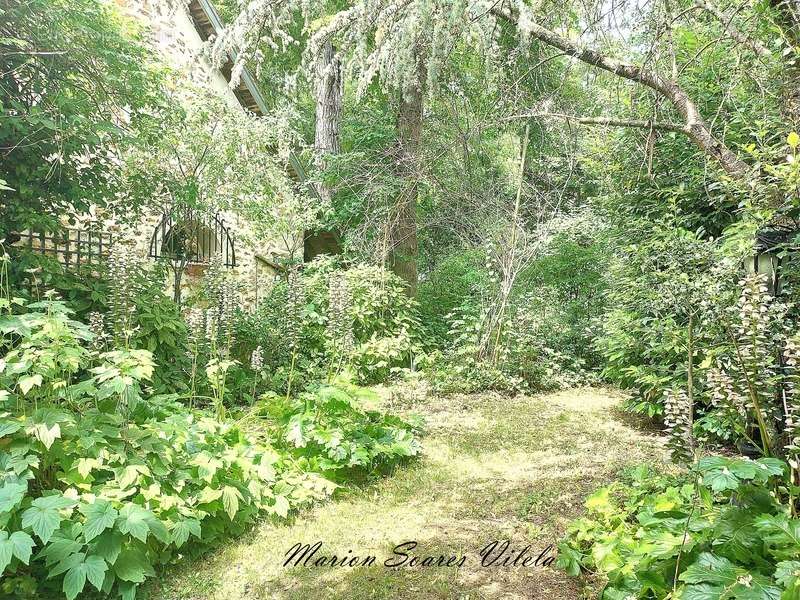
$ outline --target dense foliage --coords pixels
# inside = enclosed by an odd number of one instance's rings
[[[402,282],[395,276],[383,269],[366,265],[359,265],[342,268],[326,256],[306,265],[302,270],[292,269],[271,287],[268,295],[252,314],[241,313],[236,322],[238,346],[233,350],[239,357],[248,357],[257,346],[263,348],[263,361],[271,389],[284,392],[292,386],[298,389],[316,379],[328,379],[348,371],[360,382],[385,381],[392,374],[410,367],[423,352],[423,327],[420,321],[416,302],[404,294]]]
[[[106,333],[79,322],[64,301],[49,299],[34,303],[14,297],[2,299],[0,325],[7,353],[0,361],[0,400],[4,406],[0,422],[0,519],[3,525],[0,553],[4,595],[33,598],[46,591],[61,590],[71,600],[93,587],[107,595],[135,598],[138,587],[160,567],[188,554],[197,555],[266,514],[285,518],[290,510],[330,495],[347,478],[336,471],[368,474],[419,452],[412,425],[368,408],[363,403],[364,392],[346,382],[305,393],[296,400],[269,401],[256,411],[263,427],[248,430],[206,412],[191,410],[179,394],[153,395],[146,388],[161,370],[149,350],[108,344],[101,339]],[[224,394],[225,378],[214,379],[213,368],[208,377],[216,393]]]
[[[590,497],[591,518],[574,524],[562,548],[562,565],[574,574],[590,569],[607,577],[606,598],[797,598],[797,528],[800,443],[798,376],[800,121],[800,17],[793,3],[775,0],[615,2],[397,0],[215,2],[229,24],[196,49],[183,48],[158,19],[141,25],[114,4],[92,0],[0,1],[0,402],[0,511],[0,555],[4,592],[34,595],[57,588],[74,598],[90,587],[130,599],[144,579],[189,547],[199,552],[264,515],[286,516],[288,511],[358,477],[382,471],[419,452],[417,424],[380,412],[361,385],[424,377],[436,393],[494,390],[511,394],[606,382],[628,391],[627,407],[664,426],[672,459],[683,469],[675,478],[636,476]],[[225,269],[219,255],[195,265],[201,240],[188,222],[169,234],[183,243],[149,265],[121,234],[104,264],[66,268],[15,245],[24,229],[39,233],[84,225],[114,229],[137,221],[140,209],[228,215],[251,225],[235,244],[277,273],[273,281],[258,280],[254,303],[242,293],[256,273]],[[206,90],[208,67],[264,93],[252,114]],[[311,232],[329,234],[338,256],[305,260]],[[187,72],[167,67],[155,50],[166,37],[174,41]],[[148,7],[167,22],[184,3],[165,0]],[[720,449],[756,459],[705,456]]]
[[[777,459],[752,460],[711,456],[700,460],[692,472],[678,476],[661,475],[644,465],[629,473],[627,480],[596,491],[586,501],[588,515],[571,524],[565,541],[561,542],[558,564],[574,576],[587,570],[609,578],[601,596],[606,599],[649,598],[792,600],[799,592],[800,545],[797,534],[800,522],[791,516],[781,500],[795,486],[787,479],[788,465]]]
[[[151,122],[150,113],[162,103],[161,69],[141,39],[139,25],[121,15],[114,5],[90,0],[38,0],[33,2],[3,2],[0,6],[0,43],[3,49],[0,55],[0,180],[4,182],[0,207],[0,238],[29,227],[37,230],[57,228],[60,218],[86,210],[92,205],[113,207],[117,205],[116,184],[120,172],[115,150],[131,142],[138,128]],[[135,206],[128,204],[122,212],[133,218]]]
[[[296,464],[307,470],[322,473],[330,478],[340,480],[352,472],[382,470],[404,458],[418,454],[421,445],[414,437],[414,427],[400,418],[383,414],[375,409],[376,394],[342,380],[324,386],[312,392],[305,392],[291,399],[275,395],[268,396],[265,403],[258,410],[258,416],[263,419],[267,432],[277,448],[296,458]]]

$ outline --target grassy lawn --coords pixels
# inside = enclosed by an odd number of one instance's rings
[[[425,416],[427,424],[423,459],[397,470],[388,478],[339,496],[337,500],[302,513],[290,524],[263,523],[248,535],[205,558],[167,572],[151,591],[158,600],[198,599],[291,598],[524,598],[576,600],[584,595],[580,584],[551,567],[480,567],[479,550],[493,540],[511,540],[511,548],[518,551],[530,543],[533,558],[561,536],[568,521],[581,512],[583,497],[627,465],[665,460],[662,437],[635,428],[616,408],[620,398],[610,391],[577,389],[551,394],[507,399],[488,394],[427,399],[423,405],[398,407]],[[297,542],[312,543],[323,541],[322,555],[377,557],[374,567],[283,567],[286,552]],[[410,556],[467,556],[463,566],[385,568],[383,564],[397,544],[413,540],[419,544]]]

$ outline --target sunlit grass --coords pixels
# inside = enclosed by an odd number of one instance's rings
[[[616,417],[613,408],[619,400],[613,393],[588,389],[512,399],[483,395],[432,398],[423,406],[413,407],[426,417],[428,434],[423,440],[425,449],[423,459],[400,468],[387,478],[343,494],[336,500],[300,514],[290,524],[266,523],[208,557],[167,572],[152,592],[155,599],[221,600],[247,598],[483,598],[516,597],[580,599],[580,585],[554,569],[526,568],[480,569],[478,550],[492,539],[510,539],[514,548],[529,544],[537,550],[557,541],[568,521],[581,512],[584,496],[628,464],[665,459],[661,438],[632,428]],[[379,559],[373,567],[282,567],[285,553],[295,542],[312,543],[323,540],[323,553],[373,555]],[[418,541],[418,555],[468,555],[464,567],[386,569],[380,563],[391,555],[393,546],[409,540]]]

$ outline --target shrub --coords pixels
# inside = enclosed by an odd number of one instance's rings
[[[333,485],[316,475],[290,471],[281,455],[269,446],[250,443],[236,427],[188,410],[171,396],[144,397],[143,386],[151,379],[155,366],[148,350],[100,350],[84,347],[93,336],[87,327],[71,318],[71,310],[61,302],[47,301],[28,305],[28,314],[0,316],[0,329],[14,345],[0,363],[0,396],[4,409],[0,416],[0,558],[6,594],[30,589],[42,593],[59,587],[70,600],[92,587],[103,593],[135,598],[138,585],[154,574],[154,567],[173,561],[182,553],[200,553],[223,536],[240,532],[259,514],[286,515],[291,508],[331,492]]]
[[[420,323],[415,302],[404,293],[404,284],[399,278],[381,268],[364,265],[341,269],[331,257],[321,257],[305,266],[303,271],[276,283],[253,314],[239,313],[235,327],[236,346],[233,354],[243,362],[247,362],[252,351],[260,345],[264,351],[264,369],[268,385],[277,392],[286,393],[291,378],[291,389],[299,390],[313,380],[328,379],[345,371],[351,372],[359,383],[386,381],[395,372],[410,365],[414,357],[422,353]]]
[[[420,445],[414,434],[419,428],[419,423],[406,421],[396,416],[384,414],[373,407],[377,397],[374,392],[349,383],[341,377],[334,382],[300,394],[296,399],[269,395],[257,413],[265,418],[266,430],[277,448],[296,458],[297,464],[305,470],[322,473],[328,477],[341,480],[347,475],[356,473],[369,474],[382,470],[419,453]]]
[[[287,473],[282,460],[273,449],[249,443],[235,427],[206,417],[196,417],[175,401],[156,397],[126,418],[122,414],[90,408],[78,413],[54,408],[41,408],[24,417],[3,413],[0,423],[5,450],[1,452],[2,476],[0,515],[4,532],[14,543],[3,567],[4,577],[13,588],[25,581],[43,591],[59,587],[69,599],[81,593],[86,581],[106,595],[117,594],[125,598],[135,598],[137,586],[154,573],[154,567],[176,560],[181,553],[198,554],[217,543],[222,536],[239,533],[261,513],[285,516],[289,510],[313,498],[323,497],[332,490],[329,483],[314,476]]]
[[[336,485],[322,474],[340,481],[353,474],[369,475],[420,452],[413,424],[370,408],[371,393],[341,380],[296,397],[273,397],[253,409],[266,435],[260,445],[224,418],[224,397],[231,360],[213,360],[207,365],[218,418],[185,407],[176,394],[149,396],[147,390],[157,368],[150,350],[100,346],[90,327],[74,319],[73,311],[62,301],[48,300],[36,303],[14,300],[20,314],[10,314],[11,302],[0,303],[0,331],[9,350],[0,362],[0,569],[3,593],[20,597],[62,592],[70,600],[95,589],[100,595],[135,599],[139,585],[155,574],[155,569],[186,554],[197,555],[218,543],[224,536],[240,533],[260,515],[286,517],[289,511],[310,501],[330,496]]]
[[[538,313],[540,322],[545,323],[547,327],[540,327],[538,333],[543,339],[543,345],[556,351],[561,355],[571,355],[590,368],[597,368],[601,361],[593,345],[597,320],[605,308],[605,292],[608,285],[603,276],[608,264],[608,250],[602,239],[605,225],[590,212],[579,212],[573,216],[556,218],[555,223],[549,225],[553,232],[547,241],[545,248],[520,275],[516,283],[519,292],[516,303],[526,303],[529,311]]]
[[[185,377],[189,369],[189,356],[187,328],[178,306],[164,291],[166,273],[163,264],[151,264],[128,257],[125,269],[109,274],[109,265],[66,268],[51,258],[27,252],[20,252],[11,263],[13,271],[10,278],[16,284],[15,295],[31,300],[40,298],[46,291],[55,291],[78,320],[89,322],[94,312],[100,319],[96,324],[100,335],[97,343],[104,347],[111,347],[115,341],[133,348],[147,350],[154,355],[156,366],[151,384],[157,392],[186,390]],[[124,296],[120,297],[120,288],[125,290]],[[124,247],[120,253],[129,253]]]
[[[800,521],[789,515],[789,507],[781,500],[790,488],[787,464],[771,458],[755,460],[710,456],[700,460],[692,471],[675,476],[655,475],[646,465],[629,472],[627,483],[617,482],[594,493],[585,503],[590,514],[570,525],[565,539],[560,543],[558,565],[572,575],[587,571],[599,573],[609,579],[601,597],[607,599],[648,598],[792,600],[800,595]]]
[[[439,348],[445,346],[449,340],[450,323],[448,317],[468,300],[477,301],[481,293],[490,287],[490,273],[485,269],[483,252],[472,250],[453,254],[442,259],[419,284],[417,297],[420,307],[420,318],[426,333]]]
[[[667,220],[646,227],[647,240],[639,244],[632,244],[617,256],[610,271],[608,305],[613,307],[606,316],[596,346],[606,361],[603,375],[607,380],[633,391],[628,409],[651,416],[662,416],[664,391],[686,387],[688,378],[689,332],[692,338],[693,367],[698,368],[728,336],[720,327],[722,312],[735,302],[739,263],[724,256],[723,249],[718,241],[704,238],[702,232],[684,230]],[[695,373],[692,392],[695,399],[707,403],[701,373]]]
[[[508,309],[504,321],[495,354],[485,352],[482,337],[486,335],[485,328],[487,310],[479,304],[466,303],[451,315],[451,344],[434,364],[430,374],[434,388],[441,393],[469,393],[484,390],[491,390],[508,393],[550,390],[568,386],[592,383],[594,379],[580,358],[568,356],[547,346],[545,332],[551,325],[543,321],[524,296]]]

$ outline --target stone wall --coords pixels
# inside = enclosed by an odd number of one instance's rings
[[[202,85],[213,91],[225,100],[228,105],[237,110],[244,110],[221,72],[213,67],[202,53],[203,43],[187,11],[174,8],[174,2],[168,4],[161,0],[117,0],[118,4],[125,13],[139,20],[147,29],[150,42],[167,64],[180,73],[195,85]],[[253,234],[252,228],[246,220],[234,213],[222,213],[221,216],[233,237],[237,264],[231,270],[240,283],[244,294],[243,303],[246,307],[253,307],[269,288],[277,273],[276,269],[270,265],[278,257],[286,256],[288,252],[281,240],[258,241]],[[149,259],[151,238],[163,215],[163,208],[153,208],[133,227],[128,229],[120,239],[128,239],[138,255]],[[183,280],[184,298],[201,279],[204,269],[203,265],[190,265]]]
[[[146,28],[147,38],[154,49],[171,68],[181,73],[194,84],[206,87],[219,95],[231,108],[242,110],[239,102],[222,73],[211,65],[203,54],[204,43],[197,32],[189,15],[185,10],[177,6],[179,2],[168,2],[164,0],[116,0],[123,13],[136,19]]]

